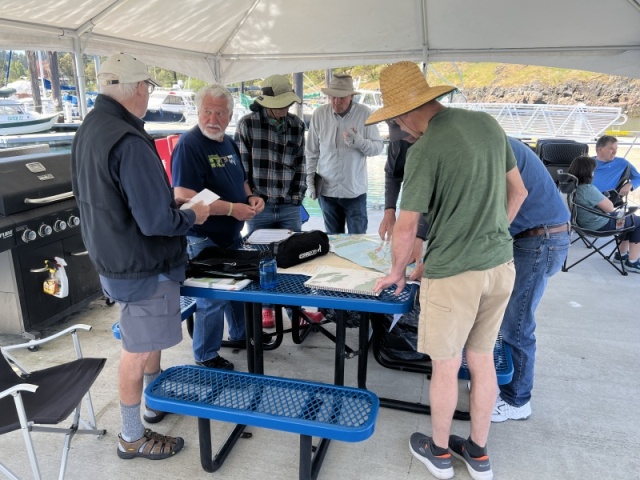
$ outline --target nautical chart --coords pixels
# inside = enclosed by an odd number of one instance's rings
[[[351,235],[343,234],[341,235],[329,235],[331,249],[336,255],[349,260],[359,265],[385,273],[389,273],[392,263],[391,246],[391,242],[383,242],[377,234],[367,234]],[[407,277],[412,273],[416,264],[410,264],[407,268]]]
[[[329,235],[330,244],[333,252],[337,255],[364,267],[371,268],[384,273],[389,273],[391,266],[391,244],[388,242],[383,242],[377,234],[364,234],[360,235]]]

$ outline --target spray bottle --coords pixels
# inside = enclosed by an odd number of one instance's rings
[[[56,264],[56,276],[60,283],[59,291],[54,295],[59,298],[66,298],[69,294],[69,284],[68,279],[65,268],[67,265],[64,259],[60,257],[54,257]]]

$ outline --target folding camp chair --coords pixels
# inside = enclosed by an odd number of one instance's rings
[[[571,228],[578,236],[572,240],[571,244],[581,240],[590,251],[569,266],[569,254],[565,260],[562,270],[566,273],[571,268],[597,253],[619,272],[624,276],[628,275],[623,262],[618,266],[612,259],[615,253],[621,258],[619,246],[627,233],[635,229],[633,213],[637,210],[635,206],[628,208],[626,203],[616,210],[618,218],[622,221],[630,216],[632,225],[603,231],[586,229],[577,224],[577,212],[581,209],[610,220],[612,216],[598,209],[592,209],[575,203],[574,199],[578,181],[575,176],[568,174],[560,174],[559,179],[559,188],[562,192],[567,194],[567,200],[571,215]],[[599,238],[610,238],[603,245],[599,246],[595,244]],[[611,244],[615,245],[613,249],[608,255],[603,250]]]
[[[76,433],[102,435],[107,431],[103,429],[97,429],[95,416],[90,396],[89,389],[100,373],[106,361],[104,358],[83,358],[77,333],[78,330],[90,330],[91,326],[78,324],[49,337],[20,344],[1,348],[0,365],[0,435],[21,429],[34,478],[41,479],[40,469],[30,432],[61,433],[65,435],[59,479],[64,479],[71,439]],[[40,370],[29,372],[10,352],[20,349],[32,349],[68,334],[72,335],[76,360]],[[8,467],[0,463],[0,472],[12,479],[19,479]],[[56,425],[71,416],[71,427],[52,427],[44,425]],[[85,399],[86,419],[79,417],[83,398]]]

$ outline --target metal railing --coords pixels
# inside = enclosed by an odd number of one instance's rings
[[[584,141],[594,141],[611,126],[623,124],[628,119],[620,107],[605,107],[578,105],[521,104],[508,103],[453,103],[448,106],[476,111],[483,111],[494,117],[500,124],[507,134],[519,138],[568,138]]]

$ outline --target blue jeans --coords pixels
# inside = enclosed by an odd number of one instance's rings
[[[534,380],[534,365],[536,348],[535,327],[535,312],[545,290],[548,279],[560,270],[568,252],[570,241],[568,232],[549,234],[549,238],[542,236],[515,239],[513,248],[516,276],[513,291],[506,309],[501,328],[504,340],[511,348],[514,366],[514,373],[511,383],[499,386],[501,398],[510,405],[520,407],[530,401]]]
[[[193,346],[194,358],[196,362],[202,362],[217,357],[221,344],[224,332],[224,319],[226,314],[229,330],[229,340],[245,340],[245,324],[244,303],[221,300],[216,300],[196,298],[197,308],[194,321],[193,338]],[[189,258],[193,258],[206,247],[217,245],[207,237],[187,236],[188,245],[187,249]]]
[[[349,234],[364,234],[367,232],[368,222],[366,201],[367,197],[366,193],[354,198],[337,198],[320,195],[318,199],[322,211],[326,233],[331,234],[341,234],[345,233],[345,220]]]
[[[301,231],[302,225],[299,205],[285,204],[266,203],[263,211],[252,219],[247,221],[249,234],[258,229],[263,229],[267,228],[286,229],[292,230],[297,232]]]
[[[256,230],[260,229],[271,228],[288,229],[293,231],[300,232],[302,228],[300,209],[300,205],[284,204],[278,204],[267,202],[263,211],[252,219],[247,221],[249,234]],[[263,304],[263,308],[272,308],[271,304]]]

